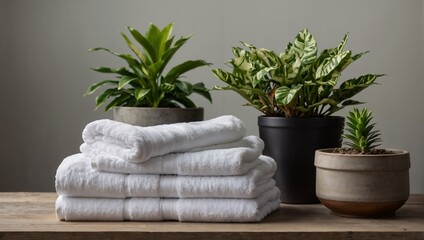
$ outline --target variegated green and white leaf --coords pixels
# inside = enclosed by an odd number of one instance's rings
[[[343,51],[344,47],[347,42],[348,38],[348,34],[347,32],[339,45],[338,44],[337,50],[337,54],[339,54]]]
[[[252,50],[255,50],[256,48],[254,45],[240,41],[242,45],[247,47]]]
[[[336,56],[325,59],[318,67],[315,74],[315,79],[319,79],[326,76],[330,73],[336,68],[338,67],[341,62],[349,53],[349,51],[346,51],[341,53],[336,55]]]
[[[277,103],[277,104],[285,106],[290,105],[296,98],[298,92],[302,89],[303,85],[299,84],[297,85],[295,85],[290,88],[286,86],[283,86],[276,89],[275,95],[275,99]]]
[[[300,68],[302,63],[301,64],[301,60],[297,55],[293,64],[289,65],[286,71],[286,80],[288,84],[294,83],[293,82],[297,77],[299,73]]]
[[[232,74],[221,69],[213,69],[212,71],[216,77],[223,81],[229,85],[234,86],[238,86],[241,80],[237,78],[237,77]]]
[[[252,68],[252,64],[250,63],[248,59],[243,56],[241,56],[236,58],[229,62],[234,66],[234,67],[239,69],[239,70],[247,72]]]
[[[339,89],[334,89],[332,96],[332,98],[336,100],[341,102],[341,101],[349,99],[364,89],[373,84],[377,78],[382,76],[384,75],[379,75],[367,74],[369,75],[364,75],[357,78],[348,80],[342,83]]]
[[[293,50],[297,55],[300,59],[303,65],[309,65],[313,63],[316,59],[317,57],[317,44],[315,39],[311,33],[306,29],[302,30],[304,31],[299,32],[294,41],[293,48]]]
[[[267,67],[263,68],[255,74],[252,80],[253,80],[252,84],[254,88],[261,82],[267,80],[269,80],[269,77],[266,79],[265,80],[265,76],[270,76],[269,75],[270,72],[275,70],[275,67]]]

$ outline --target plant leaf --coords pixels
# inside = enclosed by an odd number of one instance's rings
[[[119,82],[118,86],[118,90],[120,90],[126,86],[128,84],[133,81],[137,80],[137,78],[131,78],[124,76],[123,76]]]
[[[334,89],[333,91],[332,98],[340,102],[349,99],[364,89],[373,84],[378,77],[385,76],[383,75],[367,74],[369,75],[364,75],[357,78],[348,80],[344,82],[340,85],[339,89]]]
[[[209,100],[210,103],[212,103],[212,98],[210,93],[208,89],[206,87],[205,89],[204,83],[200,82],[193,85],[193,92],[194,92],[204,97]]]
[[[159,74],[161,74],[167,65],[170,60],[179,49],[182,46],[186,43],[191,36],[186,36],[188,37],[183,37],[176,41],[174,45],[166,50],[161,57],[161,58],[163,61],[163,63],[161,69],[158,70]]]
[[[196,106],[193,101],[192,101],[188,98],[184,96],[179,96],[181,97],[177,97],[173,100],[180,103],[185,107],[188,108],[196,108]]]
[[[140,60],[142,62],[146,63],[147,61],[146,55],[145,57],[144,55],[131,41],[125,34],[121,33],[122,36],[126,42],[128,46],[137,56]]]
[[[169,71],[165,77],[165,81],[168,82],[172,82],[177,79],[183,74],[198,67],[205,66],[205,65],[209,66],[211,64],[209,63],[208,63],[203,60],[188,60],[174,67]]]
[[[158,52],[158,56],[162,56],[165,50],[167,50],[167,41],[171,36],[173,28],[173,23],[171,23],[162,29],[161,33],[161,40],[159,44],[158,42],[159,47]]]
[[[124,67],[116,69],[114,69],[107,67],[99,67],[97,68],[91,68],[91,70],[102,73],[112,73],[116,74],[130,76],[135,77],[137,76],[133,73],[129,71]]]
[[[291,104],[294,99],[295,101],[298,92],[300,91],[303,86],[302,84],[298,84],[293,86],[291,87],[293,88],[286,87],[288,86],[283,86],[276,89],[275,95],[275,99],[277,103],[277,104],[285,106]]]
[[[339,66],[339,65],[342,61],[350,52],[351,51],[346,51],[341,53],[340,53],[335,56],[324,59],[324,60],[318,67],[315,74],[315,79],[319,79],[326,76]]]
[[[311,33],[306,29],[305,29],[300,32],[299,32],[294,41],[294,42],[293,46],[291,50],[297,54],[299,58],[303,65],[309,65],[313,63],[316,59],[317,57],[317,44],[315,39]]]
[[[96,105],[96,109],[102,105],[107,99],[108,98],[112,96],[112,95],[116,93],[116,88],[111,88],[113,89],[108,89],[98,96],[96,97],[95,101]]]
[[[157,62],[157,58],[156,53],[154,48],[151,44],[147,38],[146,38],[139,32],[135,29],[130,27],[127,27],[127,28],[136,41],[142,46],[150,58],[149,65],[153,62]]]
[[[145,68],[140,68],[140,66],[144,63],[141,63],[128,54],[120,54],[112,51],[106,48],[92,48],[94,49],[90,49],[90,51],[98,51],[102,50],[110,53],[126,61],[131,69],[132,69],[139,75],[148,75],[148,72],[145,71]]]
[[[193,91],[193,87],[191,83],[183,81],[177,81],[175,84],[178,88],[179,89],[186,95],[190,95]]]
[[[118,81],[114,80],[106,80],[99,82],[92,85],[88,88],[84,94],[84,96],[90,95],[91,94],[97,90],[97,89],[106,84],[118,84]]]
[[[151,90],[151,89],[136,88],[134,94],[135,97],[137,101],[138,101],[144,98]]]
[[[121,94],[121,96],[116,98],[109,103],[105,108],[105,111],[109,111],[111,109],[116,106],[122,106],[127,100],[131,98],[131,96],[127,94]]]

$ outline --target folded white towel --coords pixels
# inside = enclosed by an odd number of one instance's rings
[[[266,215],[279,208],[280,201],[278,188],[274,187],[256,199],[219,199],[215,198],[181,199],[147,198],[112,199],[106,198],[76,198],[59,196],[56,202],[56,212],[58,219],[69,221],[122,221],[126,220],[137,221],[153,221],[172,220],[187,221],[210,222],[257,222],[263,219]]]
[[[91,159],[92,168],[100,171],[120,173],[149,174],[169,174],[205,176],[216,175],[240,175],[244,174],[248,171],[256,164],[255,161],[261,154],[265,145],[262,140],[255,136],[247,136],[240,140],[231,143],[215,145],[209,147],[193,149],[191,152],[168,154],[163,156],[151,158],[150,160],[139,163],[130,163],[115,155],[102,151],[100,147],[89,147],[85,144],[81,145],[80,149],[83,154]]]
[[[90,165],[90,161],[81,154],[75,154],[64,159],[58,168],[56,175],[56,190],[59,195],[67,196],[88,197],[102,197],[115,198],[138,197],[158,197],[181,198],[200,198],[204,197],[217,198],[254,198],[262,194],[275,186],[275,182],[272,178],[276,170],[276,164],[273,159],[265,156],[260,156],[260,158],[254,161],[257,165],[244,175],[236,176],[189,176],[167,175],[141,174],[123,174],[100,172],[92,169]]]
[[[88,147],[98,148],[111,154],[122,157],[125,161],[134,162],[143,162],[153,157],[165,155],[174,152],[184,152],[194,148],[226,143],[238,140],[245,136],[246,130],[244,125],[241,120],[233,116],[227,115],[204,121],[185,123],[180,123],[147,127],[134,126],[110,120],[99,120],[89,123],[83,131],[82,136],[84,141]]]

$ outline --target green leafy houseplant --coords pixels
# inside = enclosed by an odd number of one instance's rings
[[[340,44],[334,48],[325,49],[319,55],[315,37],[306,28],[298,33],[293,42],[288,44],[285,52],[278,54],[273,51],[262,48],[258,48],[250,44],[241,42],[247,49],[233,46],[232,51],[235,57],[228,61],[233,70],[229,72],[218,68],[212,70],[216,77],[225,82],[228,86],[215,86],[215,90],[233,90],[247,100],[247,104],[254,107],[268,116],[278,116],[290,118],[325,116],[330,115],[346,106],[361,103],[350,98],[374,83],[376,79],[383,75],[368,74],[344,81],[337,87],[342,71],[366,53],[353,54],[351,50],[344,50],[348,37],[347,33]]]
[[[105,108],[106,111],[116,106],[145,107],[166,107],[175,108],[179,107],[196,108],[195,103],[187,97],[193,93],[197,93],[212,101],[210,93],[201,82],[194,84],[181,80],[183,74],[198,67],[211,65],[203,60],[188,60],[171,68],[165,75],[164,71],[166,66],[177,51],[189,40],[191,36],[183,37],[174,42],[175,36],[172,35],[173,26],[172,22],[161,30],[153,24],[150,25],[145,35],[133,28],[126,27],[138,45],[134,44],[126,34],[120,33],[128,46],[134,54],[120,54],[103,47],[90,49],[90,51],[105,51],[124,60],[128,66],[119,68],[101,67],[92,69],[97,72],[117,75],[113,80],[104,80],[90,86],[84,95],[90,95],[103,86],[110,86],[95,98],[96,108],[103,104],[110,98],[112,99]]]

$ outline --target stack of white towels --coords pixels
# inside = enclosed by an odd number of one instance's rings
[[[245,125],[235,116],[222,116],[210,120],[195,122],[143,127],[134,126],[110,120],[99,120],[89,123],[82,133],[84,142],[80,148],[82,152],[65,158],[58,168],[56,176],[56,189],[59,196],[56,202],[56,213],[59,220],[76,221],[155,221],[168,220],[214,222],[258,222],[280,206],[280,192],[272,178],[276,170],[276,162],[271,158],[261,155],[264,145],[257,136],[245,136]]]

